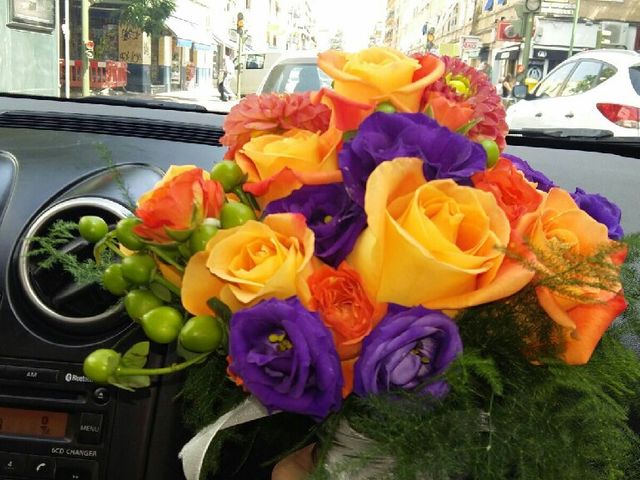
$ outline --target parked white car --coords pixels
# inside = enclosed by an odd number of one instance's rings
[[[307,52],[281,57],[273,66],[258,89],[257,94],[276,92],[277,93],[289,93],[311,91],[316,91],[323,87],[330,87],[332,79],[317,67],[317,54]]]
[[[284,55],[284,51],[267,51],[265,52],[249,52],[243,55],[243,63],[241,81],[241,97],[256,92],[273,65]],[[232,80],[231,85],[233,93],[237,95],[237,82]]]
[[[586,51],[576,54],[559,65],[542,80],[531,94],[526,93],[526,86],[516,86],[513,95],[523,99],[507,109],[507,123],[511,129],[582,128],[608,130],[615,136],[640,136],[640,54],[631,51],[611,49]]]

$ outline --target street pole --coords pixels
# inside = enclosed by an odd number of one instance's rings
[[[579,15],[580,5],[580,0],[575,0],[575,9],[574,13],[573,20],[571,35],[569,51],[569,58],[573,55],[575,39],[575,33],[577,25]]]
[[[237,100],[241,98],[241,83],[242,63],[242,58],[244,43],[244,35],[239,33],[238,38],[238,47],[237,70],[236,93]]]
[[[69,3],[70,0],[64,0],[64,8],[65,22],[63,26],[64,44],[64,64],[65,86],[65,98],[70,98],[70,44]]]
[[[524,13],[525,19],[525,42],[523,56],[523,68],[524,66],[523,75],[524,75],[523,80],[526,79],[528,70],[530,56],[531,56],[532,35],[534,14],[535,13],[529,12]]]
[[[82,0],[81,5],[82,38],[82,93],[83,97],[87,97],[90,95],[89,58],[87,54],[87,46],[89,39],[89,0]]]

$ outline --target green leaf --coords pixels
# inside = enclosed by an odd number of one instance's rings
[[[171,293],[169,289],[157,282],[151,282],[149,287],[153,294],[165,302],[169,303],[172,299]]]
[[[165,29],[165,20],[175,11],[176,5],[174,0],[129,0],[128,5],[122,12],[121,17],[121,22],[133,28],[141,30],[149,34],[156,35],[162,34]],[[135,30],[130,34],[136,35]]]
[[[143,368],[146,363],[150,348],[150,341],[143,341],[135,344],[124,353],[120,362],[120,365],[125,368]]]
[[[151,342],[145,341],[136,343],[123,354],[119,365],[124,368],[143,368],[147,361]],[[144,388],[150,386],[150,377],[145,375],[137,375],[127,376],[115,375],[110,379],[109,383],[120,388],[131,391],[136,388]]]
[[[435,116],[433,109],[429,103],[425,109],[424,114],[431,118],[434,118],[434,114]]]
[[[150,376],[131,376],[115,377],[115,376],[108,382],[113,386],[129,391],[133,391],[137,388],[146,388],[150,386]]]
[[[455,131],[460,134],[465,135],[474,127],[481,121],[478,119],[473,119],[475,120],[471,120],[464,125],[460,127]]]
[[[215,312],[217,316],[221,318],[225,323],[225,324],[229,324],[232,316],[232,313],[229,307],[223,302],[216,297],[212,297],[207,301],[207,305]]]

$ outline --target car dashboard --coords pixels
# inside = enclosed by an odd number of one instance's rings
[[[22,426],[0,421],[0,477],[14,479],[38,478],[89,480],[116,479],[182,479],[177,453],[190,434],[180,426],[180,376],[159,380],[148,389],[134,392],[103,388],[82,376],[82,360],[94,349],[135,342],[137,334],[116,300],[96,287],[80,287],[60,268],[45,270],[38,266],[38,257],[29,255],[30,243],[25,239],[44,234],[56,219],[75,220],[86,214],[102,215],[114,222],[132,212],[132,201],[153,186],[171,164],[194,164],[207,170],[225,154],[221,143],[223,114],[130,107],[11,97],[0,99],[0,419],[19,418]],[[513,138],[507,152],[521,157],[571,191],[577,187],[602,194],[622,206],[625,232],[640,231],[638,148],[590,145],[546,139]],[[157,348],[149,359],[154,365],[171,361],[174,351]],[[79,256],[91,256],[91,249],[79,238],[68,242]]]

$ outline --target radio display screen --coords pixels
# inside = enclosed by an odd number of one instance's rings
[[[69,417],[68,413],[8,408],[0,407],[0,435],[4,434],[13,435],[50,438],[64,438],[67,427]]]

